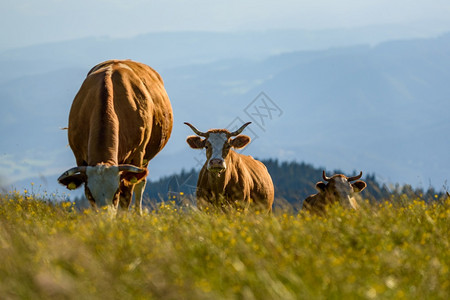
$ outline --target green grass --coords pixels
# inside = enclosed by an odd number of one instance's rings
[[[77,212],[71,202],[55,204],[39,200],[26,193],[11,192],[0,196],[0,298],[5,299],[295,299],[448,299],[450,295],[450,199],[427,205],[419,199],[404,199],[396,204],[365,205],[360,212],[346,211],[338,207],[331,208],[326,218],[302,213],[276,212],[272,216],[248,215],[239,212],[228,214],[204,213],[187,209],[182,210],[171,204],[164,204],[141,217],[123,212],[112,218],[106,210]]]

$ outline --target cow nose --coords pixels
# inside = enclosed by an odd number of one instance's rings
[[[217,166],[222,167],[223,160],[219,159],[211,159],[210,162],[210,166]]]

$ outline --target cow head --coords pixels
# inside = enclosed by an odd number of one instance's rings
[[[332,203],[339,202],[343,206],[348,208],[352,208],[356,209],[358,206],[354,196],[356,192],[357,193],[365,189],[367,184],[363,181],[359,180],[362,176],[362,171],[359,175],[351,177],[347,177],[344,175],[338,174],[328,178],[324,170],[322,174],[325,183],[321,181],[316,184],[316,189],[325,196],[327,202]]]
[[[142,180],[147,176],[148,172],[147,168],[141,168],[131,165],[111,165],[99,164],[95,166],[81,166],[70,169],[63,173],[58,179],[59,183],[71,190],[78,188],[81,184],[85,183],[85,193],[86,197],[94,207],[98,206],[111,205],[116,209],[119,201],[120,189],[121,183],[127,185],[132,185]]]
[[[205,133],[200,131],[189,123],[185,122],[198,136],[190,136],[187,138],[187,142],[191,148],[198,149],[206,148],[206,154],[207,158],[206,165],[208,170],[219,174],[227,169],[226,159],[232,147],[233,148],[240,149],[245,147],[250,141],[250,137],[243,135],[239,135],[251,122],[246,123],[237,130],[232,133],[225,129],[212,129]]]

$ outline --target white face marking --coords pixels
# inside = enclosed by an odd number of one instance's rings
[[[120,180],[120,176],[118,166],[111,166],[99,165],[92,167],[87,167],[86,173],[87,177],[87,186],[91,194],[95,201],[97,206],[112,205],[113,198],[119,187]]]
[[[335,181],[335,187],[338,194],[341,205],[348,208],[354,208],[356,200],[354,198],[353,188],[351,185],[345,178],[341,177],[337,177],[334,181]]]
[[[337,190],[341,193],[345,194],[351,192],[352,190],[350,183],[344,178],[342,177],[337,177],[336,179],[335,177],[335,182]]]
[[[208,162],[208,167],[209,165],[209,161],[213,159],[218,159],[223,160],[222,153],[223,148],[226,141],[227,141],[227,137],[226,133],[210,133],[208,139],[208,140],[211,145],[212,154]]]

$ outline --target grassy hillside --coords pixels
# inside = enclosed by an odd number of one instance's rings
[[[123,212],[113,219],[105,209],[97,213],[90,210],[78,212],[72,202],[53,204],[26,193],[11,192],[0,196],[0,295],[6,299],[277,299],[448,299],[450,295],[450,200],[441,199],[430,204],[401,195],[394,204],[385,202],[376,206],[367,205],[359,212],[345,211],[338,207],[332,207],[327,218],[304,214],[296,214],[280,211],[271,216],[249,215],[239,212],[229,215],[199,212],[189,208],[182,209],[170,203],[165,203],[141,217]]]

